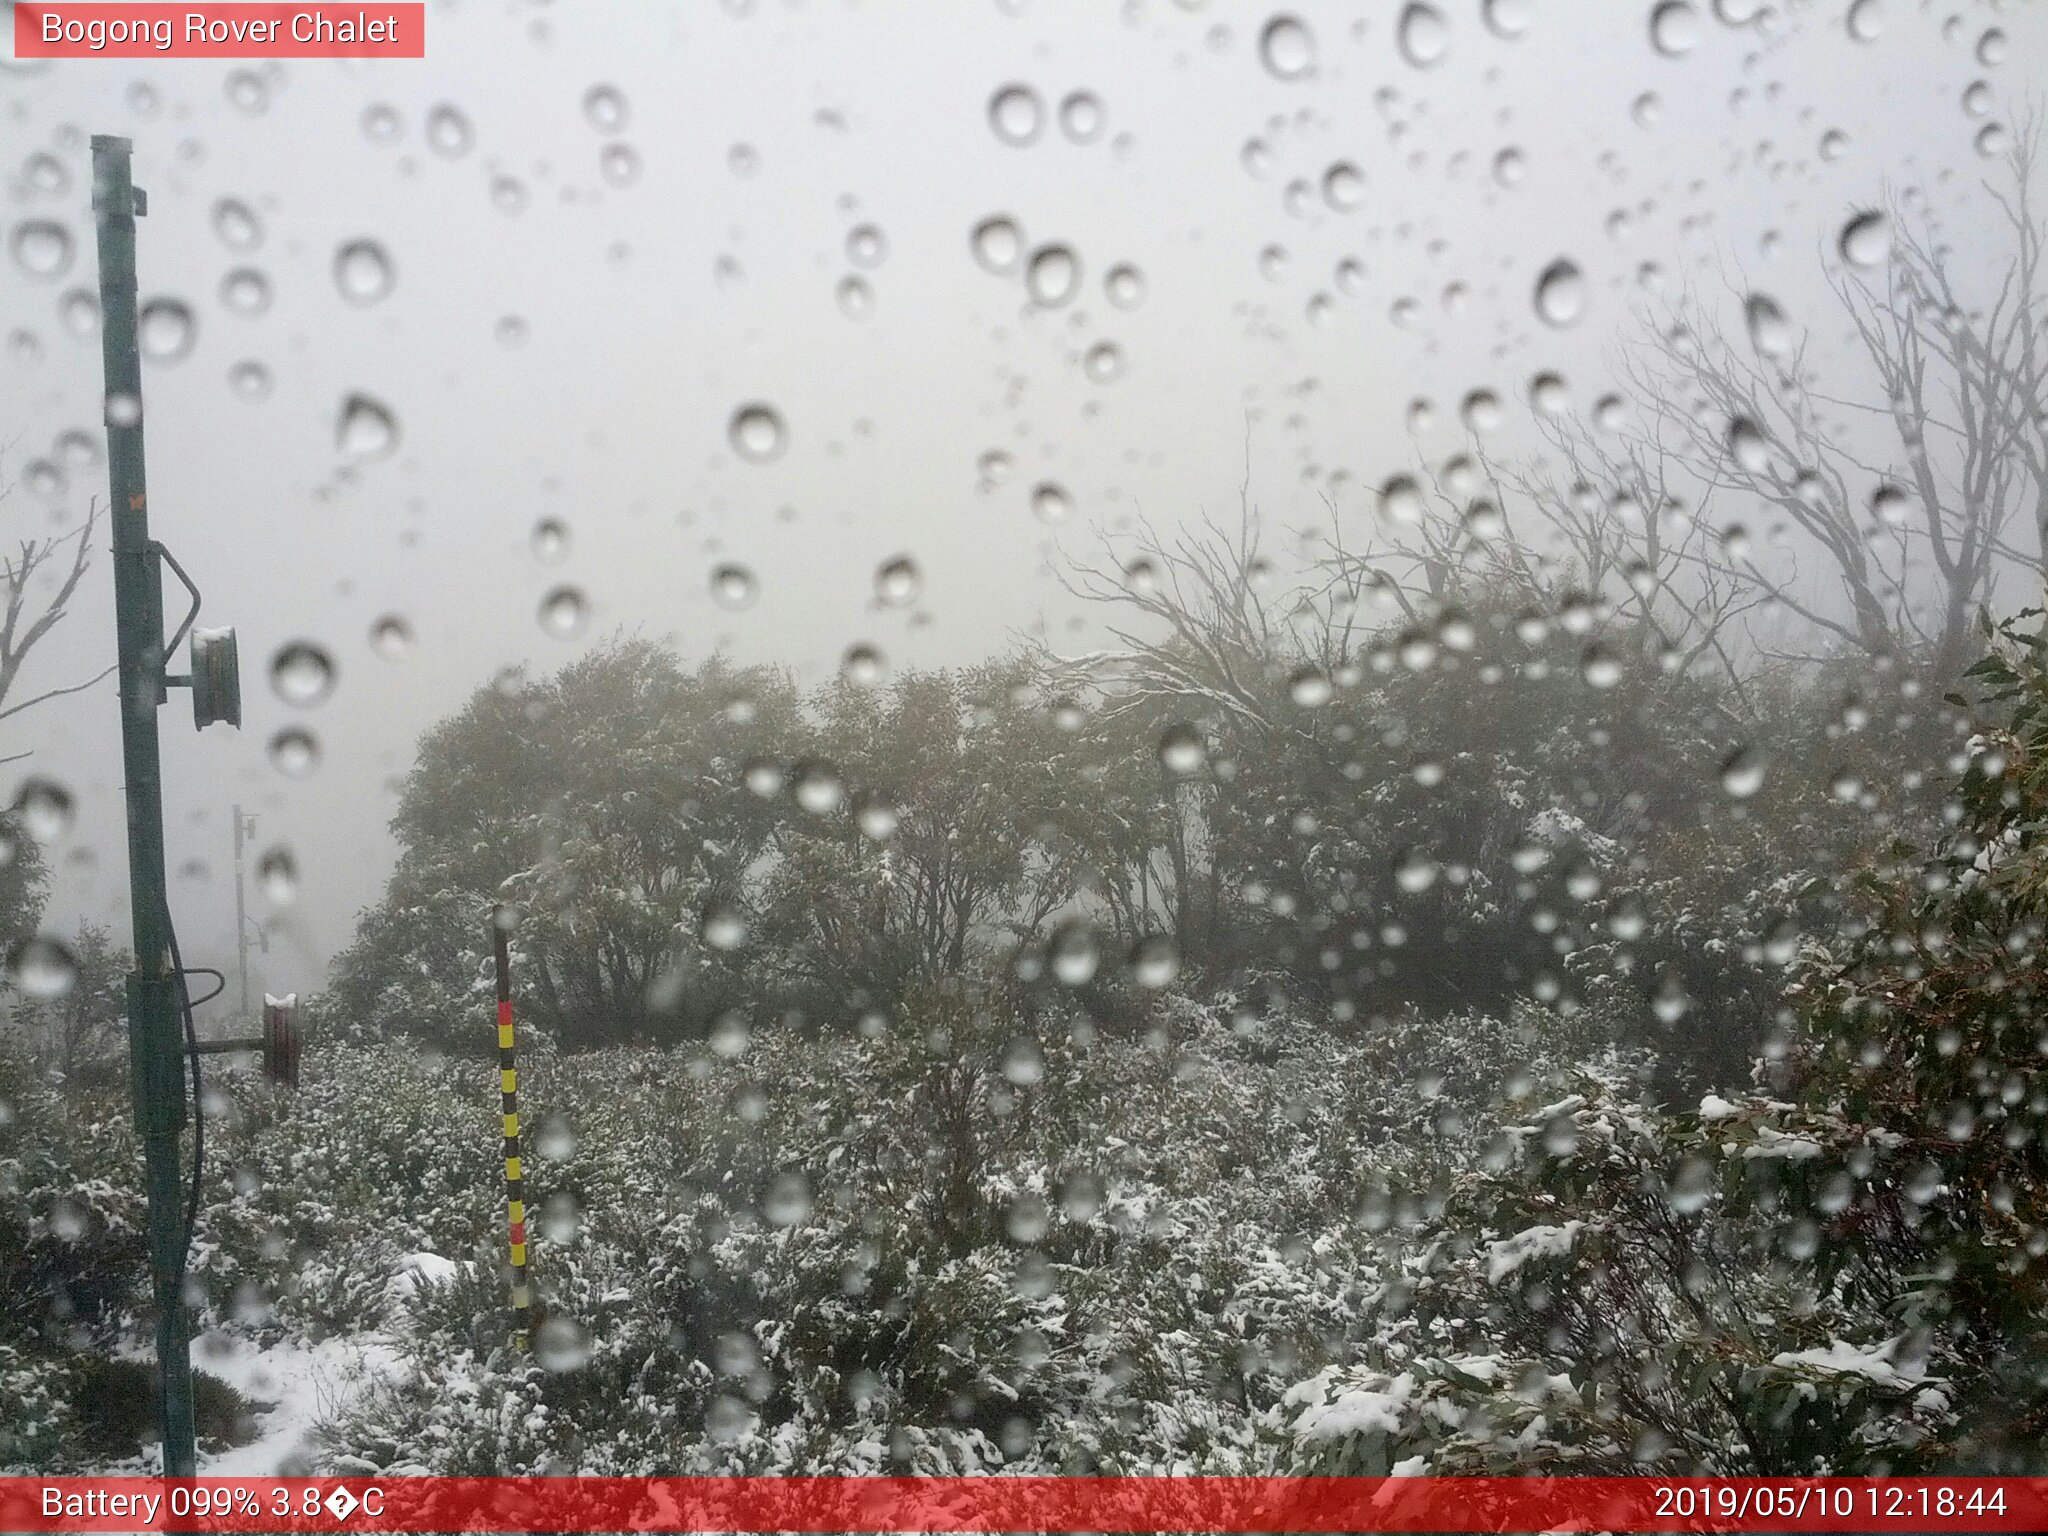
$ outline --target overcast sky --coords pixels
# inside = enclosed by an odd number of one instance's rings
[[[2022,113],[2027,80],[2048,79],[2048,8],[1862,0],[1853,36],[1845,0],[1786,4],[1740,26],[1744,0],[1673,14],[1660,51],[1642,0],[1440,0],[1443,34],[1401,41],[1394,5],[1294,6],[1305,31],[1260,48],[1272,7],[1138,0],[498,4],[432,3],[425,61],[7,65],[0,75],[8,253],[0,282],[0,435],[13,476],[77,431],[99,440],[99,344],[65,296],[95,287],[86,137],[129,134],[151,209],[140,229],[143,296],[183,300],[197,321],[189,351],[145,366],[152,527],[205,589],[205,622],[240,630],[245,725],[194,735],[183,693],[163,713],[172,891],[190,961],[232,967],[231,803],[259,817],[253,851],[290,848],[303,877],[288,908],[250,891],[274,938],[261,977],[274,990],[313,987],[390,870],[393,790],[419,733],[509,662],[550,668],[620,627],[826,677],[852,642],[873,642],[896,667],[980,658],[1043,623],[1060,645],[1087,643],[1045,562],[1140,513],[1162,526],[1235,506],[1243,478],[1276,531],[1319,523],[1325,493],[1362,530],[1386,474],[1451,451],[1459,398],[1484,386],[1517,403],[1532,373],[1560,370],[1581,405],[1611,386],[1606,361],[1646,300],[1645,263],[1673,284],[1766,288],[1834,344],[1821,267],[1846,216],[1897,187],[1919,187],[1961,245],[1991,225],[1977,135]],[[111,683],[0,725],[0,752],[76,793],[47,927],[127,919],[118,727]],[[1079,292],[1050,307],[976,260],[969,233],[995,216],[1079,258]],[[112,660],[111,586],[104,559],[23,687],[69,682]],[[0,511],[9,540],[74,519],[106,483],[97,457],[49,495],[19,489]],[[299,639],[325,647],[339,668],[331,698],[296,708],[271,690],[268,659]],[[1535,275],[1561,256],[1587,273],[1586,314],[1560,331],[1533,313]],[[734,452],[733,413],[753,401],[781,417],[787,443],[768,463]],[[396,447],[360,457],[340,420],[357,394],[390,409]],[[875,567],[907,552],[925,577],[914,611],[875,608]],[[566,582],[589,599],[580,640],[545,632],[542,596]],[[990,105],[1012,83],[1036,99],[1037,133],[1007,143]],[[318,736],[318,768],[289,777],[266,746],[293,724]],[[731,561],[754,573],[759,601],[736,613],[713,600],[711,571]],[[364,240],[389,260],[390,292],[373,299],[374,259],[337,284],[337,251]],[[255,212],[253,248],[222,238],[222,199]],[[558,564],[535,556],[534,525],[552,517],[571,533]],[[1135,308],[1112,303],[1103,279],[1122,262],[1143,277]],[[1034,516],[1032,488],[1049,481],[1068,493],[1063,524]],[[50,219],[71,233],[68,264],[21,231]],[[370,637],[387,614],[413,635],[393,660]],[[1435,401],[1437,426],[1411,434],[1409,402]],[[1107,342],[1118,361],[1091,377],[1090,351]]]

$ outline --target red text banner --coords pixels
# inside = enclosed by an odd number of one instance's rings
[[[155,4],[64,3],[60,0],[20,0],[13,6],[14,52],[19,58],[239,58],[371,57],[418,58],[425,57],[425,3],[332,3],[280,4],[262,0],[246,3]]]
[[[0,1530],[11,1532],[1001,1532],[1411,1532],[1599,1530],[1617,1532],[2041,1531],[2048,1528],[2048,1478],[1861,1479],[1064,1477],[996,1476],[972,1478],[887,1477],[218,1479],[0,1478]]]

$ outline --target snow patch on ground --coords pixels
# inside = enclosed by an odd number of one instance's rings
[[[257,1405],[270,1405],[258,1416],[259,1437],[250,1444],[213,1454],[200,1451],[198,1470],[201,1476],[273,1476],[287,1467],[303,1468],[311,1452],[310,1437],[317,1423],[334,1415],[370,1384],[399,1375],[404,1370],[394,1346],[380,1337],[331,1338],[315,1344],[290,1341],[262,1347],[235,1335],[215,1331],[199,1337],[192,1348],[195,1367],[230,1384]]]

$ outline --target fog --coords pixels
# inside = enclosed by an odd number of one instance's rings
[[[139,230],[143,296],[183,299],[198,320],[189,352],[145,365],[152,528],[205,590],[203,622],[240,631],[245,723],[194,734],[180,693],[163,716],[172,895],[190,961],[232,966],[231,804],[257,816],[249,901],[271,930],[258,985],[311,989],[390,869],[389,816],[416,737],[507,664],[546,670],[621,629],[827,678],[851,643],[874,643],[896,669],[984,656],[1029,633],[1074,650],[1100,638],[1049,569],[1134,523],[1235,515],[1243,485],[1280,553],[1337,517],[1363,537],[1387,473],[1440,459],[1461,439],[1456,402],[1483,386],[1510,402],[1500,454],[1526,439],[1526,381],[1554,369],[1580,409],[1614,385],[1614,357],[1656,299],[1692,285],[1729,313],[1758,288],[1815,328],[1813,366],[1827,375],[1844,326],[1822,280],[1845,218],[1903,187],[1923,199],[1961,252],[1993,224],[1979,134],[2017,120],[2048,56],[2048,15],[2037,7],[1858,6],[1871,40],[1851,37],[1841,4],[1785,4],[1740,27],[1700,6],[1694,46],[1659,50],[1640,5],[1453,5],[1442,58],[1420,67],[1399,46],[1391,6],[1300,6],[1313,58],[1290,79],[1260,58],[1266,10],[1194,4],[434,4],[424,62],[9,64],[0,80],[10,253],[24,221],[61,220],[73,241],[62,271],[0,266],[0,470],[9,480],[100,417],[99,339],[66,321],[65,296],[94,286],[87,136],[129,135],[151,207]],[[127,918],[118,727],[111,682],[0,723],[8,775],[52,777],[77,797],[44,927]],[[112,659],[111,585],[104,557],[22,683],[31,692],[87,678]],[[969,234],[996,215],[1079,256],[1079,293],[1051,306],[976,261]],[[9,539],[77,520],[106,484],[101,458],[3,504]],[[333,696],[303,709],[280,700],[266,674],[281,645],[320,644],[339,668]],[[1586,273],[1586,313],[1559,329],[1531,305],[1537,273],[1564,256]],[[336,283],[337,250],[363,239],[389,258],[390,293],[363,303]],[[734,451],[734,413],[756,401],[778,414],[787,444],[765,463]],[[341,431],[344,401],[360,394],[389,408],[397,442],[367,455]],[[990,101],[1013,82],[1036,94],[1040,126],[1024,145],[998,134]],[[908,611],[875,605],[876,567],[905,553],[922,569],[922,598]],[[279,771],[267,744],[292,724],[318,735],[319,767],[303,779]],[[288,848],[301,876],[288,904],[255,890],[255,855]],[[588,599],[578,635],[549,634],[538,609],[564,583]],[[712,571],[730,562],[753,573],[759,600],[736,612],[714,598]],[[255,210],[261,242],[235,250],[215,227],[223,198]],[[1076,90],[1099,99],[1101,128],[1078,143],[1058,108]],[[242,314],[222,291],[236,268],[260,272],[269,302]],[[1112,303],[1103,276],[1121,262],[1143,274],[1135,308]],[[371,630],[395,614],[412,636],[401,656],[379,654]],[[537,555],[532,530],[552,518],[570,532],[559,561]],[[1034,515],[1033,488],[1053,483],[1071,504],[1063,522]],[[1336,162],[1363,174],[1357,206],[1324,190]],[[624,100],[622,123],[588,106],[599,86]],[[256,399],[230,381],[251,362],[269,382]],[[1979,58],[1987,24],[2008,42]]]

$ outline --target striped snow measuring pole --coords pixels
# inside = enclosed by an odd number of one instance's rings
[[[507,1184],[509,1249],[511,1268],[510,1295],[514,1326],[513,1341],[516,1349],[528,1348],[530,1307],[517,1092],[514,1022],[510,988],[507,915],[501,908],[492,914],[496,983],[496,1009],[503,1123],[503,1150]]]

